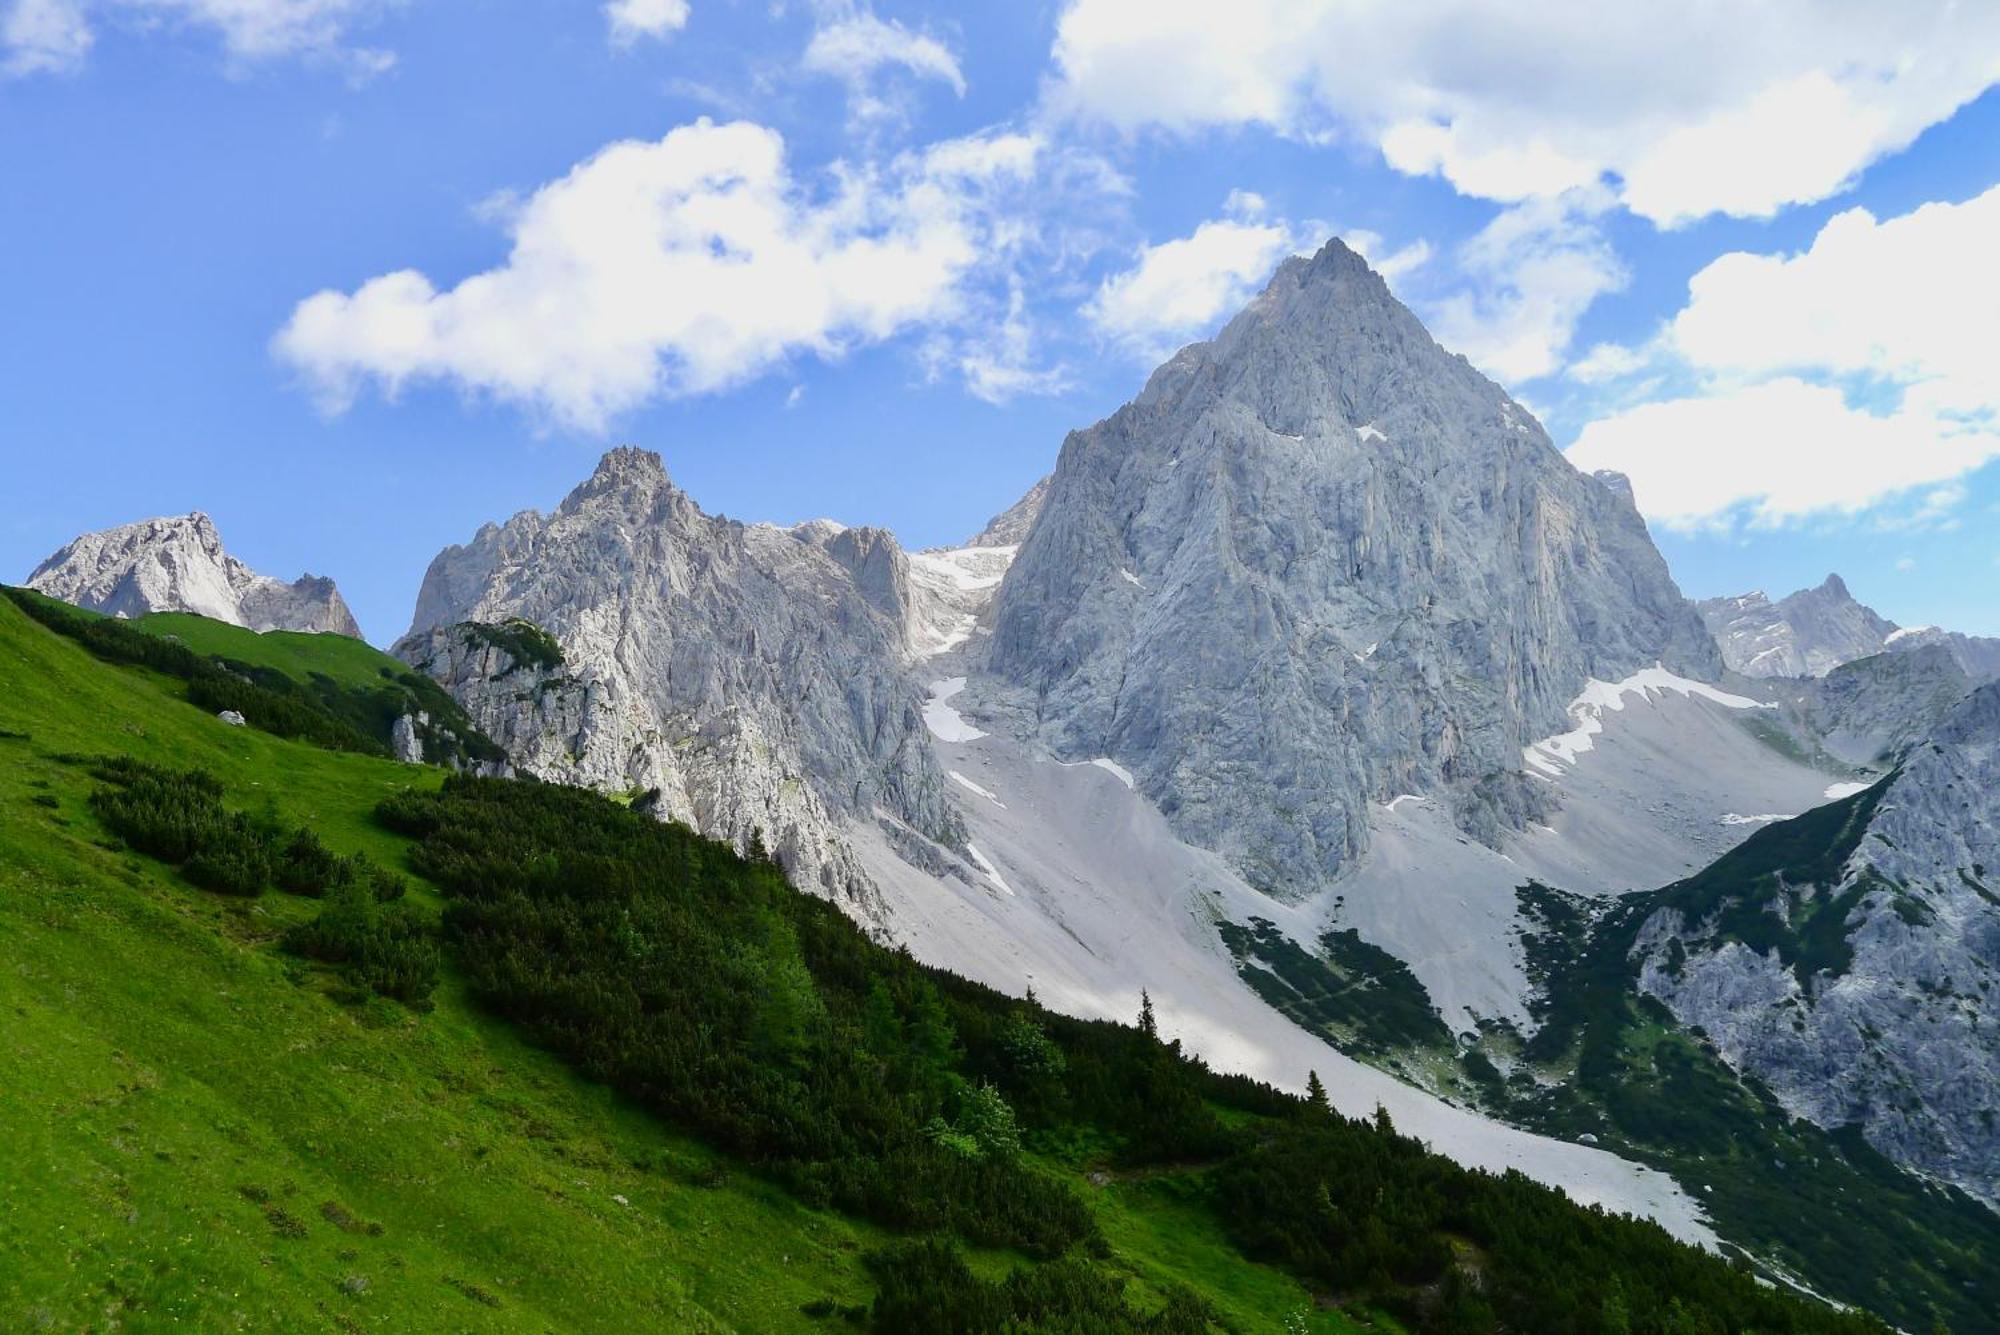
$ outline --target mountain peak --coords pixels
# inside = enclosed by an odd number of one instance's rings
[[[1842,600],[1851,600],[1852,596],[1842,577],[1837,573],[1830,573],[1815,591]]]
[[[592,481],[609,480],[651,482],[664,482],[669,479],[661,455],[657,452],[633,446],[620,446],[607,451],[602,457],[592,475]]]
[[[155,517],[79,536],[41,563],[29,576],[27,586],[78,606],[116,616],[137,616],[160,611],[190,612],[257,630],[280,629],[338,633],[360,639],[361,632],[330,578],[308,575],[291,584],[257,573],[227,552],[212,518],[198,509],[183,515]]]

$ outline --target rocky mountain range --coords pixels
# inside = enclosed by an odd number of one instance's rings
[[[1902,628],[1854,599],[1840,575],[1833,574],[1817,587],[1796,592],[1774,602],[1760,591],[1738,596],[1703,600],[1696,604],[1731,670],[1753,677],[1821,677],[1840,665],[1883,652],[1905,651],[1936,643],[1945,647],[1963,672],[1980,681],[2000,675],[2000,639],[1974,637],[1933,627]]]
[[[260,631],[272,629],[336,633],[360,638],[361,632],[331,579],[307,574],[290,583],[257,573],[225,551],[217,528],[207,514],[196,512],[181,516],[154,518],[80,536],[43,561],[27,578],[27,586],[72,604],[115,616],[134,617],[157,611],[188,611]]]
[[[440,682],[521,772],[616,793],[778,863],[923,960],[1083,1016],[1130,1018],[1145,992],[1166,1031],[1218,1066],[1293,1087],[1317,1069],[1345,1111],[1391,1110],[1398,1125],[1471,1164],[1521,1169],[1587,1200],[1650,1214],[1684,1237],[1711,1237],[1701,1206],[1673,1181],[1602,1150],[1496,1125],[1444,1071],[1493,1034],[1529,1034],[1536,1023],[1518,897],[1530,885],[1599,905],[1687,884],[1730,887],[1649,919],[1633,984],[1807,1120],[1857,1126],[1897,1161],[1994,1199],[1992,986],[1996,964],[1993,725],[2000,642],[1900,628],[1854,601],[1839,578],[1780,601],[1683,599],[1620,476],[1579,473],[1524,408],[1432,337],[1359,257],[1336,242],[1281,266],[1267,288],[1214,339],[1180,351],[1127,406],[1065,440],[1053,472],[961,548],[907,552],[888,531],[818,520],[786,528],[705,514],[648,451],[615,449],[554,510],[487,525],[431,562],[398,656]],[[37,588],[128,615],[169,605],[251,625],[312,616],[304,587],[263,580],[224,556],[207,519],[194,515],[81,538],[36,572]],[[1332,1051],[1369,1017],[1306,1002],[1309,993],[1397,1007],[1424,1044],[1393,1076]],[[1835,810],[1849,813],[1812,866],[1732,882],[1729,860]],[[1333,970],[1289,995],[1272,977]],[[346,616],[329,584],[317,616]]]

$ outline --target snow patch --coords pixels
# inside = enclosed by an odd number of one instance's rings
[[[1702,698],[1732,709],[1768,708],[1772,706],[1682,677],[1656,664],[1614,684],[1592,678],[1569,708],[1576,728],[1529,745],[1523,751],[1524,762],[1533,771],[1555,776],[1576,763],[1577,757],[1593,749],[1595,737],[1604,731],[1603,716],[1606,711],[1623,711],[1628,694],[1648,700],[1667,692]]]
[[[1357,428],[1357,434],[1362,441],[1384,442],[1388,437],[1372,423],[1368,423]]]
[[[1867,789],[1871,785],[1865,782],[1857,782],[1849,781],[1836,783],[1828,786],[1824,791],[1824,795],[1830,802],[1852,796]]]
[[[1403,803],[1423,803],[1427,800],[1424,796],[1417,794],[1402,794],[1393,798],[1384,805],[1386,810],[1394,813]]]
[[[1141,579],[1131,570],[1121,567],[1118,573],[1121,579],[1136,587],[1143,587]]]
[[[1730,812],[1723,815],[1720,819],[1720,823],[1725,826],[1740,826],[1764,824],[1792,819],[1791,815],[1783,813],[1769,813],[1753,815],[1746,815]]]
[[[1109,758],[1100,757],[1090,760],[1089,764],[1107,771],[1116,777],[1129,789],[1134,788],[1134,778],[1130,771]]]
[[[995,886],[1011,897],[1015,893],[1000,874],[992,862],[975,846],[968,843],[967,850],[982,872],[992,881]]]
[[[933,736],[943,741],[963,743],[980,739],[988,735],[966,722],[960,713],[946,702],[966,689],[966,677],[960,676],[930,682],[930,695],[923,709],[924,722]]]
[[[956,771],[948,771],[948,777],[969,791],[993,803],[1001,809],[1006,810],[1006,804],[999,799],[997,795]]]
[[[1883,641],[1885,646],[1896,643],[1905,638],[1933,633],[1938,629],[1934,626],[1919,626],[1898,629],[1890,633]]]

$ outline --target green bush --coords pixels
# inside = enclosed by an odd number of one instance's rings
[[[294,954],[336,966],[352,984],[413,1005],[425,1003],[436,986],[441,959],[433,930],[416,911],[401,906],[385,907],[377,902],[370,888],[361,881],[350,878],[328,891],[323,906],[313,919],[290,928],[283,938],[284,949]]]

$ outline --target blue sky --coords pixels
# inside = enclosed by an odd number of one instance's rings
[[[936,6],[833,0],[618,0],[609,7],[446,0],[0,0],[0,303],[0,578],[17,579],[74,533],[154,514],[208,509],[234,552],[268,574],[333,574],[373,639],[400,634],[429,558],[488,520],[554,504],[611,443],[653,447],[703,506],[744,519],[879,522],[914,546],[960,540],[1050,468],[1064,433],[1116,408],[1167,350],[1213,331],[1284,255],[1338,232],[1365,250],[1434,330],[1531,405],[1579,463],[1627,470],[1682,586],[1695,595],[1813,584],[1831,570],[1892,619],[2000,634],[2000,166],[2000,7],[1785,0],[1719,19],[1660,2],[1611,18],[1568,0],[1507,17],[1487,6],[1101,0]]]

